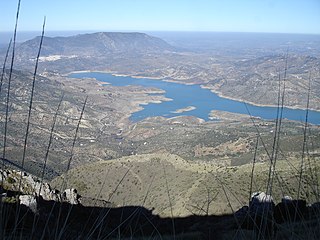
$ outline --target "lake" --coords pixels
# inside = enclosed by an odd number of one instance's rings
[[[221,97],[207,89],[200,88],[200,85],[187,85],[151,79],[116,76],[107,73],[95,72],[83,72],[79,73],[73,73],[69,75],[69,77],[78,78],[94,78],[100,81],[109,83],[116,86],[138,85],[148,87],[153,87],[163,89],[167,98],[173,99],[173,101],[163,102],[159,104],[151,103],[147,105],[143,105],[143,110],[133,113],[131,117],[131,121],[138,121],[148,117],[155,116],[173,117],[182,115],[195,116],[208,121],[210,111],[217,110],[243,114],[248,114],[248,109],[252,116],[270,120],[276,118],[277,111],[277,107],[266,107],[247,104],[247,109],[243,102],[228,99]],[[306,110],[284,108],[283,118],[303,122],[305,121]],[[309,111],[308,123],[320,125],[320,112],[314,111]],[[176,110],[185,108],[191,106],[196,107],[193,110],[179,113],[174,113]]]

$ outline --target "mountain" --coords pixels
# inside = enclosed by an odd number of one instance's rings
[[[118,54],[122,53],[131,54],[139,54],[151,52],[157,52],[174,51],[175,48],[170,45],[163,40],[143,33],[139,33],[135,32],[131,33],[109,32],[97,32],[99,33],[88,34],[84,34],[68,37],[44,37],[41,56],[60,55],[68,56],[72,55],[89,57],[90,56],[98,56],[117,53]],[[40,36],[23,43],[19,46],[17,51],[20,57],[25,57],[32,58],[36,55],[40,40]]]

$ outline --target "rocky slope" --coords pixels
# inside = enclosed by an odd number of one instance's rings
[[[37,204],[37,199],[41,198],[46,201],[65,202],[72,204],[79,204],[81,201],[76,189],[66,189],[61,192],[57,190],[52,188],[48,183],[32,175],[22,171],[13,170],[9,169],[0,169],[1,185],[2,188],[11,191],[16,192],[20,192],[19,198],[20,204],[31,207],[33,212],[37,212],[38,209]],[[2,201],[6,202],[11,201],[15,200],[5,195],[2,195]]]

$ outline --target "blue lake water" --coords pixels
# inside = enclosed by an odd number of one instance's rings
[[[252,116],[259,117],[265,119],[276,119],[277,109],[276,107],[264,107],[247,104],[247,109],[243,102],[228,99],[221,97],[207,89],[200,88],[200,85],[186,85],[151,79],[114,76],[110,74],[97,72],[84,72],[82,73],[73,73],[69,75],[69,77],[78,78],[95,78],[100,81],[107,82],[115,86],[138,85],[148,87],[153,87],[163,89],[167,98],[173,99],[173,101],[163,102],[159,104],[152,103],[143,106],[144,109],[131,115],[131,121],[138,121],[151,116],[157,116],[172,117],[182,115],[196,116],[205,120],[209,120],[209,114],[211,110],[218,110],[243,114],[248,114],[248,109]],[[306,111],[304,110],[284,108],[283,114],[283,118],[304,122]],[[320,125],[320,112],[314,111],[309,111],[308,122],[314,124]],[[189,106],[193,106],[197,108],[189,112],[176,113],[172,112],[176,110],[188,107]]]

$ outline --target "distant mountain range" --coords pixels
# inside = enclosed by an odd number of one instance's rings
[[[84,34],[68,37],[44,37],[41,54],[42,56],[57,55],[61,55],[92,56],[99,56],[107,54],[122,53],[133,54],[140,53],[174,51],[176,49],[163,40],[143,33],[139,33],[135,32],[131,33],[107,32],[97,32],[99,33],[88,34]],[[29,58],[36,55],[40,40],[40,36],[22,43],[17,50],[19,57],[27,57]]]

